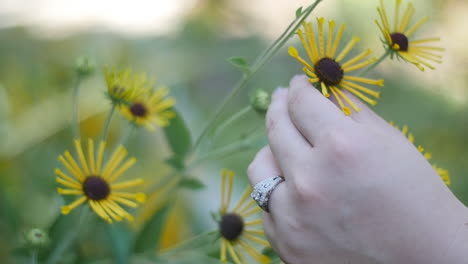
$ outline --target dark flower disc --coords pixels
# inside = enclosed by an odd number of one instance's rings
[[[399,51],[408,51],[409,45],[409,41],[407,37],[404,34],[400,33],[393,33],[392,35],[391,33],[392,47],[394,43],[395,44],[398,44],[399,47]]]
[[[146,106],[141,103],[133,103],[130,108],[130,112],[131,112],[133,116],[138,117],[144,117],[147,115],[148,111],[146,107]]]
[[[88,176],[83,183],[83,191],[85,194],[89,199],[97,201],[105,199],[109,195],[111,190],[109,185],[102,177],[96,176]]]
[[[334,60],[330,58],[322,58],[322,59],[318,61],[315,65],[315,72],[320,81],[324,83],[328,86],[335,86],[339,84],[343,78],[344,74],[344,72],[340,64],[338,63]]]
[[[240,237],[243,231],[244,227],[244,222],[242,218],[242,217],[237,214],[233,213],[230,213],[223,215],[219,224],[220,232],[221,236],[227,240],[230,241],[234,241]]]

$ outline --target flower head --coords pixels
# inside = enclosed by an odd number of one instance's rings
[[[250,99],[250,103],[253,109],[258,112],[261,113],[265,113],[268,109],[269,106],[271,102],[271,94],[266,91],[262,89],[258,89],[257,91],[256,89],[253,95]]]
[[[318,18],[318,38],[317,40],[311,23],[303,23],[303,29],[298,29],[297,33],[309,58],[310,62],[302,58],[294,47],[289,47],[289,54],[294,58],[304,65],[303,71],[309,76],[309,82],[314,83],[318,89],[321,89],[322,93],[326,98],[330,96],[329,90],[334,95],[343,112],[347,115],[351,115],[351,109],[344,104],[348,105],[357,112],[361,110],[349,98],[342,90],[346,90],[371,105],[375,105],[377,102],[369,97],[379,98],[380,93],[367,88],[357,83],[381,86],[384,86],[384,81],[365,78],[350,75],[351,72],[360,69],[369,65],[376,61],[376,58],[367,58],[373,52],[369,49],[354,57],[344,62],[345,58],[356,44],[359,42],[359,38],[353,37],[344,48],[341,52],[337,53],[339,44],[345,29],[345,25],[342,25],[334,37],[335,21],[328,21],[329,30],[325,42],[324,23],[324,18]]]
[[[150,130],[154,130],[156,126],[161,127],[169,126],[169,120],[175,117],[175,113],[169,109],[175,105],[175,98],[165,98],[169,92],[169,89],[165,87],[161,87],[154,91],[149,91],[141,94],[131,100],[128,104],[122,105],[119,108],[122,114],[130,121],[137,125],[145,127]]]
[[[258,214],[261,210],[252,199],[247,200],[251,192],[251,187],[246,189],[237,203],[232,210],[229,210],[232,193],[234,173],[224,169],[222,173],[221,190],[221,206],[219,210],[220,219],[219,224],[219,231],[221,239],[221,247],[220,258],[222,263],[227,263],[227,253],[235,264],[247,263],[243,251],[249,255],[258,263],[269,263],[269,258],[258,252],[250,243],[254,242],[260,245],[266,246],[270,246],[268,242],[262,238],[265,232],[261,229],[252,229],[253,226],[257,226],[262,224],[262,220],[259,218],[248,220],[247,219]]]
[[[410,25],[411,20],[415,12],[415,9],[411,3],[408,4],[402,16],[400,18],[400,12],[401,0],[395,0],[396,3],[394,15],[393,28],[390,24],[385,7],[382,0],[380,0],[380,7],[377,8],[379,14],[380,22],[377,20],[375,21],[383,35],[385,44],[392,55],[396,55],[401,58],[413,64],[422,71],[424,71],[424,66],[434,70],[434,67],[428,62],[434,62],[441,63],[442,56],[435,53],[445,50],[443,48],[431,46],[427,46],[428,43],[440,41],[440,37],[411,40],[414,32],[427,22],[428,17],[424,17],[422,18],[411,26]]]
[[[154,83],[154,82],[147,79],[146,73],[134,73],[129,69],[117,71],[114,69],[110,70],[107,68],[105,68],[105,76],[107,87],[107,94],[113,104],[118,105],[124,104],[132,100],[136,97],[145,92],[150,91]]]
[[[75,62],[75,70],[78,75],[82,77],[86,77],[93,74],[95,70],[95,62],[92,58],[83,56],[79,57],[78,57]]]
[[[450,185],[451,181],[450,176],[448,171],[444,169],[437,166],[437,165],[433,164],[432,166],[446,185]],[[403,126],[401,129],[392,122],[390,122],[391,125],[398,129],[402,132],[404,136],[406,136],[411,143],[414,144],[415,140],[415,138],[413,134],[409,132],[409,130],[407,126]],[[424,147],[418,144],[417,148],[423,155],[428,161],[432,158],[432,154],[430,152],[426,151]]]
[[[121,182],[115,182],[122,174],[135,164],[136,158],[131,158],[123,162],[127,155],[127,151],[123,146],[119,146],[110,157],[105,165],[103,166],[105,143],[101,142],[96,154],[93,139],[88,139],[87,156],[83,151],[80,140],[75,140],[75,145],[79,163],[72,156],[69,151],[65,151],[64,154],[59,156],[58,160],[63,164],[70,174],[64,172],[58,168],[55,169],[56,181],[67,188],[57,188],[58,194],[69,195],[80,197],[70,204],[63,206],[61,211],[65,215],[83,203],[87,202],[97,215],[112,224],[112,219],[120,221],[124,218],[132,222],[133,218],[121,205],[135,208],[146,199],[146,195],[142,193],[121,192],[120,190],[143,184],[143,179],[140,178]]]

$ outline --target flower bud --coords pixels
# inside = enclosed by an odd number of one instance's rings
[[[251,98],[251,105],[257,112],[261,113],[265,113],[267,110],[271,102],[271,95],[266,91],[261,89],[257,89],[259,90],[256,90]]]
[[[81,56],[77,58],[75,62],[75,70],[80,76],[85,77],[90,75],[94,73],[95,68],[95,64],[94,60],[88,57],[82,56]]]
[[[29,230],[28,230],[24,233],[25,237],[26,244],[30,247],[36,249],[43,248],[47,247],[50,241],[48,235],[44,230],[37,228],[33,228]]]

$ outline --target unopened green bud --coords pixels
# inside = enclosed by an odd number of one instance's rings
[[[271,102],[271,95],[267,91],[260,89],[256,90],[251,98],[251,105],[257,112],[264,113],[266,112]]]
[[[35,249],[43,248],[47,247],[50,241],[48,235],[44,230],[37,228],[32,228],[34,229],[27,230],[25,233],[25,240],[28,246]]]
[[[80,57],[78,57],[75,62],[75,70],[80,76],[85,77],[90,75],[94,73],[95,68],[95,64],[94,60],[88,57],[82,56]]]

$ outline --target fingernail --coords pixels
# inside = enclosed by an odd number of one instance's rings
[[[287,90],[287,89],[283,87],[279,86],[273,93],[272,95],[272,99],[274,99],[276,97],[280,96],[288,91]]]

